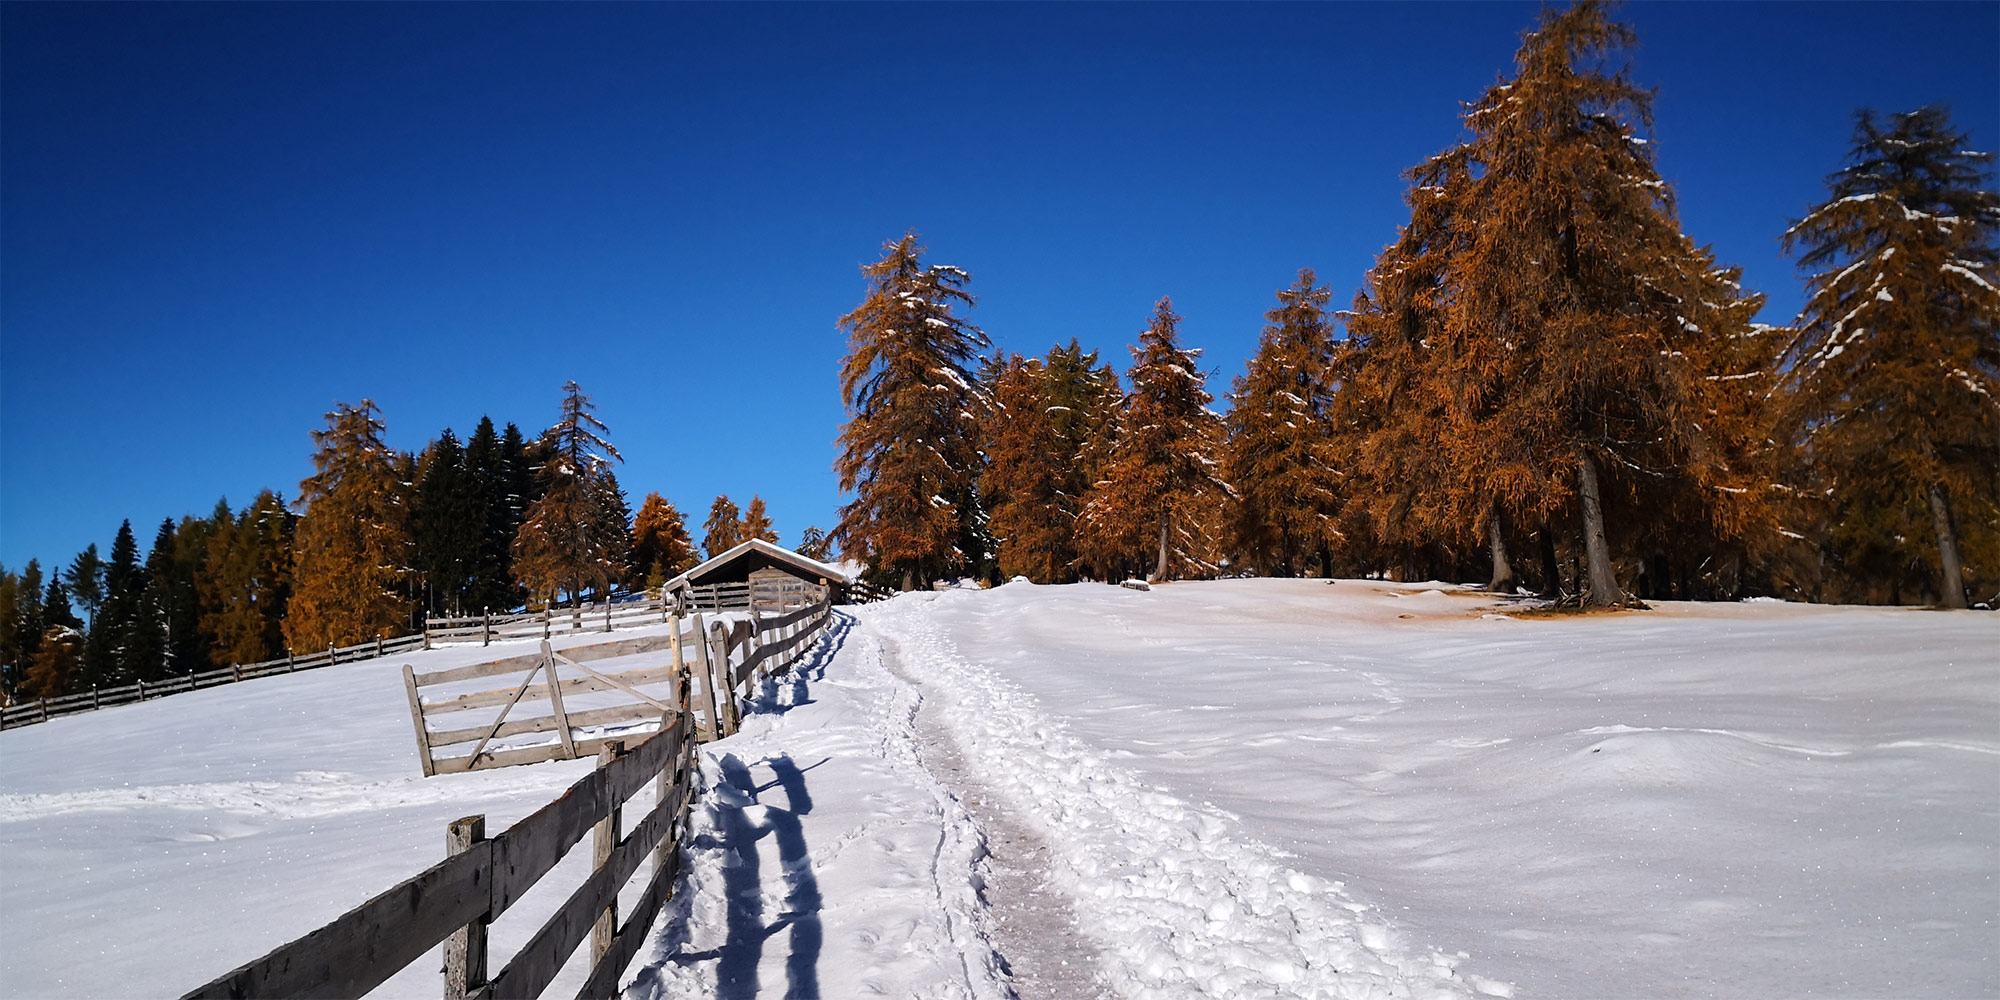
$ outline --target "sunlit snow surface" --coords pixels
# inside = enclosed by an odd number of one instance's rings
[[[945,780],[926,771],[915,705],[934,698],[967,771],[1049,843],[1049,885],[1069,899],[1108,989],[1127,996],[1996,996],[2000,983],[2000,617],[1974,612],[1669,603],[1652,612],[1553,620],[1482,619],[1491,604],[1447,588],[1348,581],[1223,581],[1134,590],[1090,584],[907,595],[844,618],[825,654],[759,694],[742,734],[704,749],[706,783],[681,900],[643,950],[628,996],[1003,996],[1005,959],[975,890],[982,841]],[[484,812],[495,831],[542,804],[589,767],[578,762],[419,778],[399,664],[426,670],[526,651],[518,644],[441,650],[211,689],[0,734],[0,992],[8,996],[174,995],[311,928],[438,859],[449,819]],[[583,873],[575,856],[494,929],[495,962],[519,945]],[[441,988],[434,955],[390,982],[380,995],[435,997]],[[582,972],[574,962],[550,994],[573,994]]]
[[[1513,983],[1524,997],[2000,996],[2000,616],[1981,612],[1665,603],[1652,612],[1551,620],[1484,620],[1478,599],[1431,589],[1355,581],[1225,581],[1131,590],[1011,584],[996,591],[903,598],[878,615],[945,651],[943,673],[991,674],[1033,698],[1075,740],[1103,752],[1115,766],[1185,803],[1209,803],[1231,815],[1227,833],[1294,853],[1288,863],[1375,905],[1407,943],[1469,953],[1461,972]]]

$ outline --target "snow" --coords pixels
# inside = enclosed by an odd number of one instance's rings
[[[1121,772],[1099,784],[1129,781],[1221,825],[1218,836],[1259,850],[1369,909],[1356,920],[1382,919],[1401,962],[1466,951],[1460,975],[1514,983],[1525,996],[1727,995],[1970,996],[2000,991],[2000,783],[2000,620],[1989,614],[1781,605],[1662,604],[1656,612],[1528,622],[1479,620],[1482,600],[1438,588],[1351,581],[1224,581],[1164,586],[1144,595],[1107,587],[1022,587],[939,595],[891,624],[926,636],[938,653],[912,662],[999,692],[981,703],[1030,698],[1045,711],[1049,764],[999,756],[993,780],[1023,785],[1075,780],[1064,749],[1072,740]],[[976,746],[1005,738],[976,712],[965,715]],[[1084,827],[1058,831],[1078,844],[1101,837]],[[1034,801],[1064,802],[1060,792],[1036,787]],[[1104,842],[1138,836],[1126,820]]]
[[[1652,612],[1541,619],[1455,584],[1243,580],[1157,585],[1147,593],[1098,584],[920,592],[844,612],[818,656],[756,692],[741,733],[703,748],[703,779],[681,889],[630,972],[629,999],[759,995],[1002,998],[1019,982],[1058,984],[1040,995],[1145,997],[1966,996],[2000,993],[2000,759],[2000,617],[1976,612],[1663,602]],[[421,779],[394,657],[212,689],[0,733],[0,975],[10,995],[64,997],[181,992],[314,927],[440,858],[447,821],[479,812],[498,830],[544,803],[591,766],[572,762]],[[583,875],[580,850],[493,928],[495,961],[511,954]],[[530,642],[410,653],[423,671],[514,654]],[[389,982],[378,996],[436,996],[435,954]],[[1059,954],[1089,968],[1030,968]],[[575,992],[576,961],[550,993]],[[1023,886],[1048,905],[1022,909]]]

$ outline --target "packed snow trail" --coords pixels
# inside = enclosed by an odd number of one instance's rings
[[[688,871],[628,998],[865,996],[1087,998],[1098,996],[1366,998],[1470,996],[1442,957],[1395,958],[1393,931],[1330,886],[1292,871],[1267,851],[1229,835],[1227,819],[1148,788],[1048,725],[1033,701],[958,659],[924,620],[921,594],[844,614],[830,645],[793,675],[765,683],[737,735],[702,748],[707,789],[691,832]],[[996,864],[986,841],[997,832],[1029,850]]]
[[[1372,907],[1347,896],[1340,885],[1295,871],[1276,852],[1242,836],[1232,818],[1213,809],[1195,807],[1143,782],[1101,752],[1073,738],[1030,695],[962,657],[931,616],[930,595],[920,593],[861,610],[861,619],[898,648],[901,667],[947,700],[943,717],[973,778],[1007,797],[1020,823],[1036,828],[1052,846],[1050,865],[1055,883],[1071,896],[1078,924],[1102,954],[1101,974],[1119,997],[1443,998],[1472,996],[1476,991],[1453,971],[1460,957],[1412,950]],[[1512,995],[1505,984],[1473,978],[1472,982],[1497,995]]]

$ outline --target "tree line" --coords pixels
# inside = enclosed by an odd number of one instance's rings
[[[850,347],[839,378],[847,413],[836,472],[848,493],[834,537],[885,584],[909,588],[954,575],[1053,582],[1253,574],[1469,578],[1589,605],[1770,595],[1817,601],[1965,604],[2000,591],[2000,294],[1993,281],[2000,202],[1986,173],[1993,156],[1971,151],[1943,109],[1858,114],[1851,156],[1828,180],[1827,198],[1779,238],[1808,278],[1804,309],[1787,327],[1753,321],[1764,300],[1683,230],[1650,142],[1652,93],[1629,81],[1622,60],[1636,38],[1594,1],[1543,14],[1518,51],[1513,71],[1465,107],[1462,142],[1407,172],[1409,219],[1375,261],[1350,309],[1338,310],[1312,270],[1277,292],[1258,347],[1220,415],[1169,299],[1161,299],[1120,376],[1073,340],[1040,357],[1000,354],[964,314],[973,304],[965,269],[925,265],[915,232],[886,245],[861,306],[839,320]]]
[[[120,525],[107,559],[93,543],[66,565],[47,571],[34,559],[19,573],[0,568],[0,685],[11,702],[121,685],[404,634],[422,627],[424,615],[461,615],[603,598],[618,590],[655,589],[701,560],[682,513],[658,492],[648,493],[632,513],[612,467],[621,460],[589,398],[574,381],[564,384],[559,420],[533,440],[484,416],[463,443],[449,427],[416,453],[391,449],[382,440],[387,427],[375,403],[338,404],[312,436],[314,471],[291,504],[267,489],[238,512],[221,500],[208,516],[163,520],[143,560],[129,519]],[[726,494],[713,501],[702,546],[711,557],[749,538],[778,539],[762,497],[753,497],[742,514]],[[807,527],[800,549],[819,559],[830,555],[824,531]]]

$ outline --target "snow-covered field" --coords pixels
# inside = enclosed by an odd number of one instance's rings
[[[1439,588],[1354,581],[1221,581],[1134,591],[1090,585],[908,595],[846,615],[818,659],[760,692],[741,734],[703,749],[709,792],[698,807],[683,890],[634,969],[628,997],[1070,996],[1932,996],[2000,996],[2000,615],[1880,609],[1670,604],[1648,613],[1528,621],[1483,618],[1479,599]],[[7,996],[175,995],[318,925],[440,857],[448,820],[483,812],[494,830],[538,807],[590,766],[575,762],[421,779],[398,668],[436,669],[520,650],[447,649],[229,686],[0,733],[0,987]],[[494,929],[497,963],[582,876],[575,857]],[[382,995],[436,996],[436,961],[423,961],[383,987]]]

